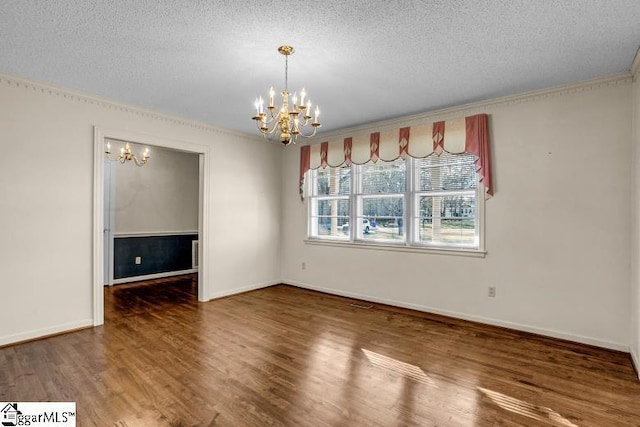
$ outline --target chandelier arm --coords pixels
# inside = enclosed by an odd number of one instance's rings
[[[134,161],[134,162],[136,165],[136,166],[140,167],[147,163],[147,160],[143,158],[143,160],[142,161],[138,160],[138,158],[134,155],[131,156]]]
[[[278,128],[277,124],[279,123],[277,121],[271,129],[266,125],[266,123],[264,127],[261,127],[260,124],[264,124],[264,122],[258,121],[256,121],[256,124],[259,131],[265,136],[274,134]],[[271,121],[267,123],[271,123],[274,121]]]
[[[300,121],[300,127],[308,126],[309,124],[309,120],[312,118],[309,116],[303,116],[302,121]]]
[[[272,129],[265,129],[263,128],[259,129],[259,130],[263,136],[273,135],[274,133],[276,128],[275,127]]]
[[[317,131],[317,127],[313,127],[312,132],[309,134],[304,134],[301,130],[300,133],[298,135],[303,137],[308,138],[315,136],[315,135]]]
[[[313,123],[310,123],[311,116],[302,115],[302,117],[299,113],[297,114],[290,114],[290,115],[296,124],[297,129],[304,129],[304,128],[309,126],[313,126],[313,130],[316,131],[318,126],[319,125],[314,126]],[[297,119],[297,123],[296,123],[296,119]]]
[[[265,120],[261,123],[269,124],[275,121],[275,120],[279,120],[280,116],[280,112],[274,115],[272,111],[271,113],[271,117],[269,120]]]
[[[259,128],[261,123],[267,125],[273,122],[274,120],[279,119],[280,112],[274,115],[273,111],[270,112],[270,117],[268,120],[266,119],[267,115],[266,113],[262,113],[261,115],[257,115],[253,117],[253,121],[254,119]]]
[[[267,120],[256,120],[256,125],[258,129],[263,133],[263,129],[267,128],[268,129],[270,124],[274,123],[274,128],[276,127],[275,124],[279,123],[275,121],[276,117],[272,117],[271,119]]]

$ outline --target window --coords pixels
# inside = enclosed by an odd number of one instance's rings
[[[481,250],[480,221],[483,192],[476,173],[475,157],[471,154],[450,154],[446,153],[418,159],[411,158],[349,166],[320,168],[311,171],[311,191],[309,199],[309,238],[314,239],[330,239],[357,244],[368,243],[441,249]]]
[[[311,207],[310,212],[310,224],[311,236],[322,238],[349,239],[350,200],[351,192],[351,167],[328,167],[327,168],[314,170],[311,182],[312,188],[310,200]]]
[[[476,212],[477,186],[477,179],[475,171],[474,156],[469,154],[457,155],[444,153],[440,156],[430,156],[426,158],[414,160],[416,188],[414,192],[414,214],[412,220],[414,232],[414,239],[416,243],[434,246],[445,246],[478,248],[479,244],[478,225]]]
[[[404,160],[400,159],[392,162],[386,162],[368,163],[357,167],[357,178],[358,189],[356,197],[358,223],[363,225],[356,230],[356,238],[371,241],[380,241],[401,243],[406,241],[403,224],[405,214],[406,176],[406,165]],[[365,220],[369,221],[369,231],[366,227]]]

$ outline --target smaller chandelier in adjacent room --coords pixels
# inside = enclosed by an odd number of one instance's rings
[[[315,106],[315,112],[312,121],[312,103],[306,97],[306,92],[304,88],[300,91],[300,98],[296,92],[290,97],[288,90],[288,57],[294,53],[294,47],[286,45],[278,47],[278,52],[285,56],[285,87],[281,94],[283,103],[277,108],[274,102],[275,93],[272,86],[269,92],[269,101],[265,111],[264,101],[262,97],[257,98],[255,103],[256,113],[253,118],[256,122],[259,131],[266,137],[278,137],[279,141],[285,145],[296,142],[298,136],[311,137],[315,135],[317,130],[321,125],[318,120],[319,112],[319,107]]]
[[[119,151],[118,157],[114,158],[111,155],[111,143],[107,142],[105,150],[105,154],[107,159],[113,161],[118,161],[123,164],[128,161],[133,161],[137,166],[141,166],[145,165],[148,161],[150,157],[150,153],[148,148],[145,148],[141,153],[139,158],[134,154],[132,153],[130,145],[127,141],[124,146],[125,147],[121,147]]]

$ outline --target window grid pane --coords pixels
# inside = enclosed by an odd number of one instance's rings
[[[314,171],[315,173],[314,187],[313,195],[349,195],[351,192],[351,168],[346,166],[342,167],[334,167],[320,168]]]
[[[364,240],[379,241],[388,241],[405,242],[405,228],[403,223],[404,215],[404,195],[390,195],[382,197],[373,197],[361,196],[362,214],[357,217],[362,223],[362,230],[359,231],[358,236]],[[366,229],[369,224],[369,230]]]
[[[356,217],[358,224],[356,235],[358,239],[369,241],[378,241],[404,243],[406,239],[404,223],[406,180],[406,172],[407,164],[402,158],[391,162],[380,161],[359,166],[358,173],[360,193],[357,200],[358,211]]]
[[[449,246],[477,246],[478,238],[476,215],[476,202],[475,193],[458,194],[433,196],[420,194],[416,196],[418,216],[414,222],[416,226],[416,240],[421,243],[432,244],[439,244]]]
[[[405,179],[406,164],[404,160],[399,159],[391,162],[379,161],[375,163],[369,163],[359,166],[359,171],[361,194],[404,193],[406,186],[406,177]]]
[[[475,169],[475,159],[474,155],[468,154],[457,154],[455,155],[444,152],[439,156],[434,154],[428,157],[416,160],[416,166],[418,177],[417,191],[444,190],[452,190],[475,189],[477,185],[477,181]]]

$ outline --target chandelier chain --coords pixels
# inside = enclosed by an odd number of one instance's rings
[[[285,55],[285,91],[288,92],[288,55]]]

